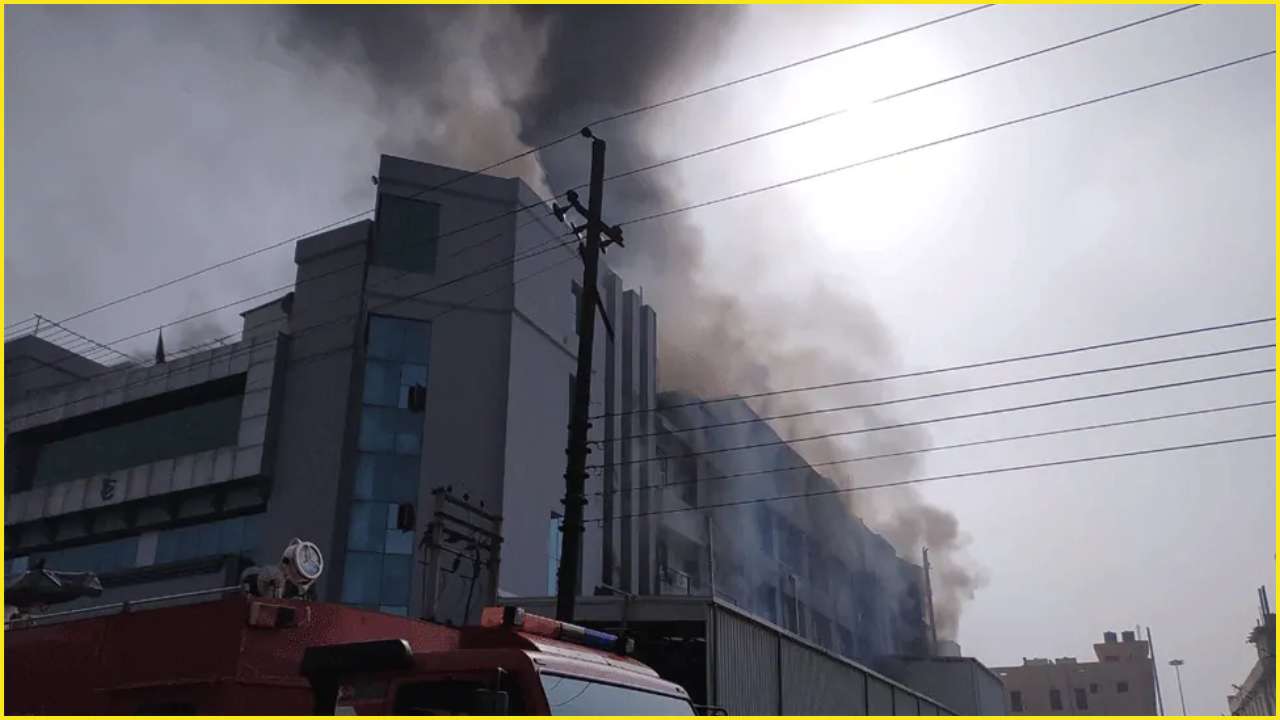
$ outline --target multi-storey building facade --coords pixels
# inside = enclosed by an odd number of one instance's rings
[[[245,566],[273,559],[293,536],[315,541],[327,559],[319,597],[418,616],[429,606],[425,532],[435,490],[443,487],[501,517],[500,596],[552,595],[559,556],[565,443],[577,346],[578,257],[564,226],[545,210],[518,211],[539,201],[524,183],[384,156],[377,177],[375,215],[297,242],[295,291],[244,312],[238,340],[172,349],[164,363],[107,365],[48,341],[58,336],[38,333],[6,343],[6,572],[19,572],[40,559],[51,569],[98,571],[107,590],[101,602],[234,585]],[[598,328],[592,388],[593,452],[580,588],[585,595],[606,587],[640,595],[715,594],[836,652],[863,659],[916,651],[924,636],[920,572],[832,497],[764,502],[773,496],[834,488],[741,402],[690,404],[697,398],[658,395],[657,316],[606,266],[598,288],[613,333]],[[440,579],[437,617],[456,622],[475,612],[488,576],[463,563]],[[780,467],[796,468],[731,481],[719,476]],[[756,451],[709,452],[751,442],[767,444]],[[740,424],[709,431],[700,427],[727,420]]]

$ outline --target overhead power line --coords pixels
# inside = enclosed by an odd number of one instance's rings
[[[450,305],[439,312],[422,320],[432,322],[449,313],[469,308],[478,301],[548,272],[576,259],[576,255],[569,255],[508,283],[502,283],[475,296],[462,303]],[[145,377],[104,391],[77,397],[67,402],[41,407],[35,410],[15,415],[6,415],[6,421],[10,422],[39,415],[87,401],[116,394],[126,389],[143,386],[154,383],[154,379]],[[292,355],[288,361],[291,369],[350,350],[350,346],[343,346],[335,349]],[[434,286],[411,294],[395,296],[383,303],[372,305],[367,312],[372,313],[406,302],[413,302],[414,298],[438,287]],[[348,322],[356,320],[361,313],[357,312],[326,320],[301,328],[291,336],[294,340],[320,327],[338,322]],[[223,358],[234,358],[251,354],[255,347],[249,346],[232,350]],[[546,248],[541,253],[564,245],[560,244]],[[102,376],[93,379],[100,381]]]
[[[702,450],[674,455],[663,455],[641,458],[633,458],[607,463],[611,467],[615,467],[666,460],[694,457],[797,443],[950,421],[1001,414],[1154,391],[1267,374],[1274,374],[1275,367],[1233,373],[1086,395],[1075,396],[1040,402],[905,422],[784,439]],[[605,464],[595,464],[593,468],[605,467]]]
[[[730,507],[841,495],[850,493],[935,482],[945,480],[985,476],[1093,462],[1228,445],[1276,438],[1274,433],[1268,433],[1201,442],[1142,449],[1131,451],[993,468],[966,472],[928,476],[855,487],[841,487],[825,490],[706,504],[685,508],[671,508],[595,518],[586,522],[602,522],[606,519],[619,519],[694,512]]]
[[[1188,5],[1103,30],[1033,52],[1024,54],[900,91],[873,101],[873,104],[904,96],[976,74],[1042,55],[1153,21],[1196,7]],[[851,109],[845,108],[700,150],[632,169],[606,177],[607,182],[639,174],[693,159],[790,131],[845,114]],[[507,210],[436,235],[435,242],[517,214],[545,206],[543,200]],[[281,290],[273,289],[168,323],[166,327],[246,302]],[[484,245],[505,235],[500,232],[478,242],[468,244],[450,253],[450,258]],[[336,224],[340,224],[370,212],[366,211],[343,219]],[[225,265],[251,256],[261,251],[227,261]],[[550,199],[557,200],[568,195],[568,190]],[[583,183],[570,191],[585,189],[588,185]],[[288,244],[301,238],[294,237],[279,244]],[[419,196],[431,188],[415,193],[412,197]],[[120,303],[136,296],[121,298]],[[173,283],[182,281],[185,277],[174,279]],[[328,229],[336,225],[331,224],[320,230]]]
[[[993,6],[988,4],[958,12],[874,37],[702,89],[595,119],[583,126],[601,125],[626,117],[663,107],[773,74],[961,17]],[[63,318],[60,322],[69,322],[258,255],[302,240],[374,212],[375,208],[369,208],[311,230],[195,270],[183,275],[96,305]],[[465,171],[445,182],[422,190],[408,197],[415,198],[427,192],[432,192],[551,148],[578,136],[580,132],[576,130],[471,171]]]
[[[93,343],[101,347],[111,348],[115,345],[186,322],[259,299],[294,289],[307,283],[323,280],[362,266],[367,262],[361,259],[316,275],[263,291],[217,306],[200,311],[117,338],[107,343]],[[543,249],[514,254],[511,258],[505,258],[427,289],[429,291],[449,286],[466,279],[511,265],[546,251],[548,243],[543,243],[535,247]],[[226,341],[237,336],[239,330],[225,335],[201,342],[171,353],[169,357],[179,357],[183,353],[197,351]],[[341,302],[360,295],[364,289],[325,301],[328,304]],[[390,285],[407,274],[403,273],[388,280],[383,284]],[[96,359],[100,349],[82,355],[90,359]],[[12,377],[22,376],[31,370],[13,372]],[[552,237],[552,241],[569,236],[567,234]],[[535,218],[525,223],[521,227],[541,219]],[[560,247],[572,243],[559,243]]]
[[[1188,355],[1183,355],[1155,360],[1076,371],[909,396],[817,409],[676,428],[674,432],[681,433],[707,430],[830,413],[856,410],[922,400],[931,399],[1052,381],[1197,360],[1275,348],[1275,342]],[[665,429],[651,432],[613,438],[612,441],[624,441],[669,434]],[[600,444],[605,441],[593,441]]]
[[[588,125],[596,126],[688,100],[703,95],[781,72],[880,42],[892,38],[994,7],[994,4],[987,4],[964,10],[911,26],[850,44],[795,61],[694,91],[605,116],[594,121]]]
[[[1177,14],[1201,6],[1197,4],[1189,4],[1079,37],[1037,50],[956,74],[902,91],[892,93],[875,99],[873,103],[883,102],[964,78],[1070,47]]]
[[[1177,76],[1050,110],[991,125],[868,159],[801,177],[699,203],[640,217],[623,223],[628,225],[669,216],[748,196],[840,172],[944,143],[1067,111],[1169,84],[1272,55],[1272,50]]]
[[[674,409],[795,393],[882,382],[973,369],[989,367],[1018,362],[1075,354],[1096,350],[1148,342],[1274,322],[1275,316],[1197,327],[1187,329],[1068,348],[1006,357],[1002,358],[859,379],[841,381],[723,397],[668,404],[659,407],[598,414],[594,419],[653,412],[660,412]]]
[[[1052,109],[1027,115],[964,132],[791,179],[709,200],[636,217],[621,223],[624,227],[668,217],[832,175],[842,172],[980,134],[1081,108],[1207,74],[1274,55],[1274,50],[1259,53],[1169,78]]]
[[[1004,436],[973,441],[872,454],[824,462],[794,464],[786,466],[699,477],[692,480],[676,481],[635,486],[631,490],[660,489],[685,485],[780,473],[811,470],[815,468],[842,465],[958,449],[1121,427],[1182,418],[1274,405],[1276,401],[1272,399],[1260,401],[1227,405],[1174,413],[1148,416],[1112,422],[1089,424],[1038,432]],[[593,495],[604,495],[604,491],[594,491]]]

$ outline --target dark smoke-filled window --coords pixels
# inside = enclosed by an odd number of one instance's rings
[[[1024,708],[1023,705],[1023,699],[1021,691],[1015,691],[1010,691],[1010,700],[1011,710],[1014,712],[1022,712]]]
[[[1087,696],[1083,688],[1074,688],[1075,704],[1075,708],[1081,710],[1087,709],[1088,705]]]
[[[1051,709],[1056,710],[1061,710],[1063,709],[1061,693],[1058,689],[1050,689],[1049,696]]]
[[[370,264],[418,273],[434,273],[439,230],[439,207],[435,204],[384,193],[379,196],[377,215],[377,227]]]

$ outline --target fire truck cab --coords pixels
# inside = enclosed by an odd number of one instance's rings
[[[517,608],[487,607],[478,626],[458,628],[338,605],[297,599],[255,598],[228,587],[222,597],[162,607],[144,607],[142,603],[24,618],[6,624],[5,645],[6,714],[437,714],[694,715],[687,692],[626,655],[618,637],[528,614]]]
[[[458,649],[448,652],[415,652],[408,643],[397,640],[314,647],[305,651],[302,673],[312,682],[317,714],[436,715],[691,715],[695,713],[683,688],[662,679],[646,665],[617,653],[621,641],[615,636],[525,613],[520,608],[486,608],[479,626],[460,630]]]

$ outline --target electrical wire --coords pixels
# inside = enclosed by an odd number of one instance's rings
[[[609,467],[616,467],[664,460],[677,459],[783,445],[789,445],[801,442],[945,422],[987,416],[1140,393],[1259,375],[1274,374],[1275,367],[1233,373],[1086,395],[1068,397],[1034,403],[913,421],[833,432],[787,439],[781,439],[691,452],[678,455],[664,455],[642,458],[634,458],[608,463]],[[605,464],[587,465],[588,468],[603,468]]]
[[[306,283],[319,281],[362,266],[368,261],[361,259],[317,275],[264,291],[218,306],[187,315],[177,319],[118,338],[107,343],[94,343],[108,347],[179,324],[261,298],[296,288]],[[449,286],[463,280],[517,263],[542,252],[540,251],[514,255],[448,281],[428,288],[425,292]],[[185,353],[201,350],[235,337],[239,331],[213,338],[173,352],[170,356],[176,358]],[[341,302],[360,295],[364,289],[329,300],[326,304]],[[390,285],[408,273],[402,273],[384,283]],[[11,375],[16,378],[33,370],[23,370]],[[540,219],[536,217],[518,227],[524,227]],[[96,359],[93,353],[80,356],[92,360]],[[552,237],[553,241],[570,234]]]
[[[806,175],[696,203],[632,218],[619,224],[624,227],[664,218],[824,177],[947,143],[979,135],[999,129],[1031,121],[1174,83],[1264,58],[1275,54],[1274,49],[1194,71],[1045,111],[1038,112],[879,155]]]
[[[989,367],[1018,362],[1062,356],[1103,349],[1256,325],[1274,322],[1275,316],[1197,327],[1187,329],[1043,352],[1012,356],[996,359],[860,379],[833,382],[739,395],[668,404],[658,407],[614,412],[591,416],[591,420],[596,419],[670,410],[674,409],[765,397],[808,391],[813,391],[925,376],[950,372]]]
[[[1266,349],[1275,349],[1275,342],[1188,355],[1183,355],[1155,360],[1036,377],[896,398],[802,411],[676,428],[674,432],[679,433],[700,431],[829,413],[856,410],[922,400],[953,396],[977,392],[1134,369],[1198,360]],[[608,441],[618,442],[670,434],[667,430],[654,431],[592,442],[601,444]]]
[[[828,51],[780,66],[654,103],[599,118],[586,124],[598,126],[623,118],[670,105],[865,46],[992,7],[988,4],[955,13]],[[86,316],[283,246],[298,242],[309,237],[339,226],[373,212],[377,208],[370,208],[311,230],[190,272],[180,276],[91,307],[62,319],[64,323]],[[443,183],[422,190],[408,197],[412,199],[457,183],[488,171],[546,150],[579,136],[579,131],[573,131],[475,170],[464,172]]]
[[[1038,432],[1004,436],[973,441],[865,455],[839,460],[800,464],[701,477],[695,479],[635,486],[631,490],[660,489],[692,484],[699,485],[706,482],[797,471],[922,454],[941,451],[974,447],[1134,425],[1274,405],[1277,401],[1271,400],[1248,402],[1173,413],[1162,414],[1110,422],[1089,424]],[[603,496],[605,491],[595,491],[589,494]]]
[[[1131,451],[1001,467],[965,472],[928,476],[855,487],[841,487],[825,490],[707,504],[684,508],[673,508],[587,519],[583,523],[592,522],[601,523],[608,518],[613,520],[702,511],[720,508],[840,495],[849,493],[935,482],[945,480],[985,476],[1093,462],[1228,445],[1275,438],[1275,433],[1235,437],[1202,442],[1142,449]]]
[[[1265,57],[1274,54],[1274,50],[1262,53],[1170,78],[1051,110],[1042,112],[926,143],[836,168],[754,189],[630,220],[626,224],[634,224],[696,209],[821,177],[863,165],[954,140],[975,135],[996,129],[1062,112],[1164,85]]]
[[[986,4],[947,15],[901,29],[843,46],[779,66],[721,83],[712,86],[602,117],[588,124],[588,126],[598,126],[638,114],[667,106],[747,82],[874,44],[895,37],[994,7],[994,4]]]
[[[1021,55],[894,93],[876,100],[872,104],[896,98],[1027,59],[1042,55],[1191,9],[1198,6],[1188,5],[1100,31],[1033,52]],[[850,108],[845,108],[690,153],[615,174],[605,178],[606,182],[650,171],[793,130],[847,113]],[[439,241],[456,234],[467,231],[528,210],[546,206],[544,202],[539,201],[514,208],[437,235],[435,241]],[[287,285],[260,293],[167,323],[165,327],[225,309],[288,288]],[[451,253],[450,258],[484,245],[506,234],[499,233],[478,242],[466,245]],[[427,188],[411,196],[417,197],[426,192],[444,187],[447,183],[432,188]],[[159,328],[152,328],[114,342],[131,339]],[[566,196],[570,191],[566,191],[551,198],[557,200]],[[589,185],[585,183],[575,187],[571,191],[584,189]],[[345,222],[366,213],[361,213],[338,222]],[[569,134],[560,140],[574,137]],[[233,262],[246,256],[228,261]],[[174,280],[179,283],[184,278]]]
[[[450,306],[423,320],[429,323],[451,312],[469,308],[476,302],[496,293],[509,289],[515,285],[546,273],[576,259],[576,254],[561,259],[511,282],[498,285],[460,304]],[[154,383],[156,378],[145,377],[98,393],[88,394],[63,403],[45,406],[24,413],[12,415],[6,414],[7,423],[47,413],[86,401],[117,394],[126,389]],[[290,369],[321,359],[349,351],[351,346],[343,346],[334,349],[290,357]],[[307,332],[322,326],[340,322],[352,322],[357,320],[361,313],[357,312],[326,320],[301,328],[290,337],[295,340]],[[396,296],[387,302],[369,307],[368,313],[413,300],[415,296],[424,294],[441,286],[437,285],[408,295]],[[249,346],[235,349],[218,360],[250,355],[256,346]],[[538,253],[542,253],[570,244],[562,243],[545,248]]]

